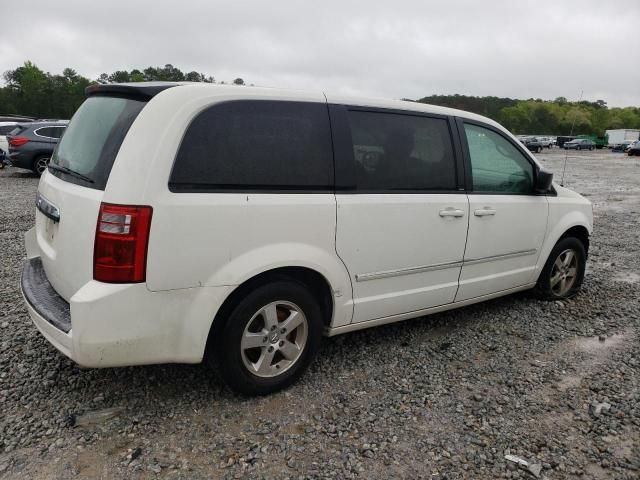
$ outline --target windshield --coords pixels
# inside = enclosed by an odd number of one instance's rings
[[[88,98],[75,113],[53,155],[51,162],[54,167],[50,170],[53,174],[62,178],[67,181],[98,189],[104,189],[115,158],[124,139],[131,125],[146,103],[141,101],[119,97],[103,96],[96,96]],[[80,174],[75,176],[63,171],[67,170]],[[63,168],[57,170],[55,166]]]

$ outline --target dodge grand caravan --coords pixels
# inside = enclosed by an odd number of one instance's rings
[[[22,290],[33,323],[56,348],[82,366],[105,367],[172,362],[212,364],[232,388],[246,394],[265,394],[287,386],[302,374],[317,351],[322,334],[330,336],[446,310],[533,288],[544,299],[562,299],[574,295],[582,284],[592,225],[592,208],[585,198],[556,184],[518,140],[496,122],[474,114],[412,102],[367,100],[314,93],[200,84],[144,83],[91,86],[86,100],[71,121],[38,185],[35,227],[26,233],[27,258],[22,277]]]

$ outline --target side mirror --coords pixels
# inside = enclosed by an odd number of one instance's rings
[[[540,169],[537,173],[535,181],[535,193],[548,193],[551,188],[553,177],[553,173]]]

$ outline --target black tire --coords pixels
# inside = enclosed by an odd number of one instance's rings
[[[578,238],[572,237],[566,237],[558,241],[558,242],[552,250],[540,275],[535,289],[538,296],[543,299],[550,300],[560,300],[572,297],[578,293],[583,282],[586,264],[586,253],[584,245]],[[552,287],[552,277],[555,277],[554,272],[554,265],[559,258],[568,250],[572,251],[576,258],[576,272],[573,282],[566,292],[559,293],[555,286]]]
[[[33,160],[32,166],[32,170],[37,176],[41,176],[44,172],[50,160],[50,155],[40,155]]]
[[[211,367],[217,367],[223,379],[232,390],[242,394],[251,396],[268,394],[286,388],[296,381],[305,371],[315,356],[320,344],[324,324],[322,313],[317,300],[303,284],[289,279],[278,279],[270,283],[263,285],[250,292],[235,306],[223,325],[212,333],[216,336],[209,343],[206,361]],[[261,346],[250,351],[241,349],[241,342],[249,326],[264,307],[275,302],[289,302],[299,308],[306,319],[306,340],[298,356],[280,375],[265,378],[256,374],[245,364],[247,352],[254,353],[264,352]],[[278,342],[272,343],[270,335],[263,348],[277,348]],[[259,315],[256,321],[261,321]],[[280,314],[278,310],[278,322]]]

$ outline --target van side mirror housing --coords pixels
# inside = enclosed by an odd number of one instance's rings
[[[550,191],[553,179],[553,173],[540,169],[537,173],[535,181],[535,193],[547,193]]]

